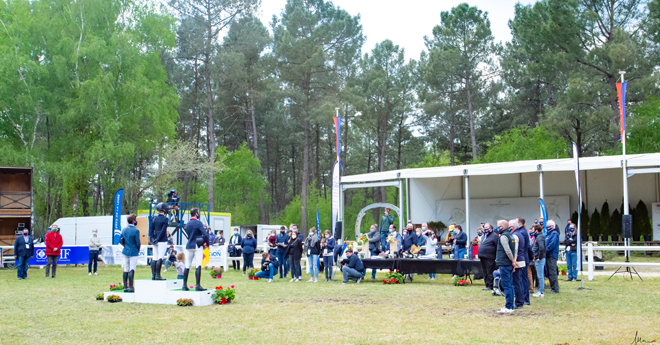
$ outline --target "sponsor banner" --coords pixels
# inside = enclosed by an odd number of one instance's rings
[[[114,246],[103,246],[101,254],[101,257],[104,262],[109,265],[123,265],[124,261],[124,255],[122,254],[123,246],[119,245]],[[138,260],[137,265],[147,265],[148,253],[149,248],[146,246],[141,246]],[[179,251],[184,247],[182,246],[175,246],[175,250]]]
[[[227,245],[222,246],[211,246],[208,248],[209,252],[209,262],[205,266],[212,267],[210,266],[217,267],[223,267],[227,270],[227,259],[228,255],[227,250]]]
[[[58,264],[64,265],[73,264],[88,264],[89,260],[89,246],[63,246],[60,250],[60,254],[58,260]],[[46,265],[47,261],[46,250],[45,246],[35,246],[35,256],[29,260],[29,265],[38,266]]]
[[[113,225],[113,244],[118,244],[121,236],[121,208],[124,190],[121,189],[116,192],[114,199]]]

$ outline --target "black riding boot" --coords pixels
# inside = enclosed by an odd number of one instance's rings
[[[156,266],[157,260],[153,260],[153,258],[151,262],[152,280],[156,280]]]
[[[132,270],[128,272],[128,281],[129,285],[126,289],[126,284],[125,287],[124,292],[131,292],[131,293],[135,292],[134,287],[134,276],[135,270]]]
[[[123,280],[124,290],[123,292],[130,292],[128,291],[127,291],[128,285],[127,286],[128,278],[128,272],[123,272]]]
[[[161,271],[163,263],[163,260],[161,259],[159,259],[156,266],[156,279],[154,280],[167,280],[161,276]]]
[[[187,286],[188,277],[190,269],[186,268],[185,270],[184,268],[183,281],[182,291],[189,291],[188,284]]]
[[[198,291],[206,291],[207,289],[202,288],[200,284],[201,278],[201,267],[196,267],[195,273],[196,279],[196,286],[195,290]]]

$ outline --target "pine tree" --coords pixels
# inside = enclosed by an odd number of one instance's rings
[[[618,209],[615,209],[611,217],[609,227],[611,236],[613,241],[619,241],[621,237],[622,223],[622,219],[621,214]]]
[[[602,234],[600,220],[600,214],[597,208],[595,208],[594,211],[591,216],[589,223],[589,233],[592,237],[592,240],[599,241],[599,236],[603,235]]]
[[[611,236],[614,237],[614,235],[610,230],[610,224],[611,218],[609,209],[609,205],[607,201],[605,201],[601,209],[600,216],[601,218],[600,223],[602,231],[601,232],[604,237],[605,235],[605,240],[607,240],[607,236]]]

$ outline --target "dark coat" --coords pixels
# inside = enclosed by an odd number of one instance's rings
[[[204,243],[208,246],[210,242],[209,240],[208,233],[205,229],[203,223],[196,219],[191,219],[186,225],[185,230],[188,235],[188,241],[186,245],[186,249],[194,250],[194,249],[198,248],[197,243],[197,239],[201,237]]]
[[[411,247],[414,243],[416,246],[416,235],[407,234],[404,238],[403,240],[402,247],[402,251],[406,252],[410,252]]]
[[[558,233],[556,229],[552,229],[547,232],[546,245],[546,258],[553,257],[554,259],[558,259],[559,247],[559,238]]]
[[[372,252],[379,252],[381,249],[381,233],[377,230],[373,232],[370,231],[367,235],[369,242],[369,250]]]
[[[496,254],[499,237],[496,233],[492,232],[489,233],[485,233],[481,243],[478,250],[478,255],[480,258],[493,259],[493,261],[496,257]]]
[[[32,237],[28,235],[27,244],[22,234],[15,239],[14,248],[14,255],[18,257],[22,257],[27,258],[34,256],[34,241]],[[25,245],[28,244],[28,247]]]
[[[468,240],[467,234],[465,232],[461,231],[456,235],[455,234],[456,246],[460,249],[465,248]]]
[[[252,237],[248,238],[248,237],[242,239],[241,244],[242,250],[244,254],[254,254],[257,246],[257,240]]]
[[[278,246],[277,245],[278,244],[282,244],[286,246],[288,241],[289,241],[289,237],[286,233],[278,233],[276,237],[276,242],[277,251],[281,253],[285,253],[286,251],[286,247]]]
[[[133,225],[130,225],[123,229],[120,238],[120,243],[122,237],[124,240],[124,247],[121,253],[125,256],[131,257],[138,256],[141,247],[140,236],[139,230]]]
[[[331,256],[333,253],[335,246],[335,240],[333,237],[329,237],[331,238],[326,239],[325,244],[327,245],[321,249],[327,249],[328,253],[329,253],[328,256]]]
[[[365,271],[364,266],[362,262],[359,258],[357,254],[354,253],[349,257],[347,266],[346,267],[354,269],[360,273],[364,273]]]
[[[167,236],[168,219],[164,214],[159,214],[153,217],[150,226],[149,232],[149,236],[152,241],[152,244],[154,244],[168,241]]]
[[[545,237],[541,231],[540,233],[536,234],[533,243],[532,248],[533,256],[534,260],[546,259],[546,242]]]
[[[287,257],[291,256],[294,260],[301,260],[303,251],[303,245],[302,241],[298,238],[294,239],[296,240],[290,240],[287,247],[286,256]]]

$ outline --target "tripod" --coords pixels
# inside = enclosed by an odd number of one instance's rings
[[[625,266],[625,270],[621,271],[620,271],[623,267],[624,266],[620,266],[608,279],[608,281],[615,275],[618,273],[622,273],[624,277],[625,278],[629,273],[631,280],[634,280],[633,273],[633,272],[639,277],[640,281],[644,281],[634,267],[630,266]],[[629,263],[629,251],[625,250],[626,256],[626,263]],[[628,241],[630,240],[626,240],[626,242]]]

